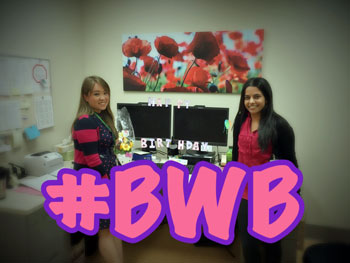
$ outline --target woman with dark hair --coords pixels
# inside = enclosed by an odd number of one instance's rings
[[[74,169],[79,170],[83,168],[88,168],[93,169],[99,172],[102,178],[109,179],[110,171],[116,164],[116,157],[114,153],[115,144],[118,134],[114,124],[114,116],[110,107],[110,88],[106,81],[100,77],[96,76],[89,76],[84,79],[81,89],[80,100],[76,117],[72,125],[72,137],[74,141]],[[109,232],[110,219],[100,219],[100,228],[98,234],[98,248],[105,262],[123,262],[122,246],[122,242]],[[86,237],[86,241],[92,238]]]
[[[294,134],[293,130],[286,120],[275,112],[273,108],[273,99],[271,87],[267,80],[263,78],[250,78],[244,85],[241,94],[239,109],[234,121],[233,144],[233,161],[238,161],[250,167],[264,164],[273,159],[282,159],[291,161],[296,167],[298,166],[295,154]],[[249,235],[247,231],[248,219],[248,190],[246,186],[244,191],[239,210],[237,221],[239,234],[242,244],[244,258],[246,263],[252,263],[267,262],[272,263],[277,262],[281,262],[281,246],[280,242],[269,244],[261,241]],[[264,251],[262,254],[260,248],[261,246]]]

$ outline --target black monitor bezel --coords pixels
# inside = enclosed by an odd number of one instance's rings
[[[167,107],[164,105],[160,106],[154,105],[156,106],[149,106],[148,103],[144,102],[140,102],[136,103],[117,103],[117,110],[122,108],[118,105],[126,106],[130,105],[131,106],[148,107],[159,108],[169,108],[169,125],[168,130],[169,137],[140,137],[135,135],[135,140],[140,140],[143,138],[150,139],[155,139],[160,138],[164,140],[164,139],[168,139],[172,137],[171,136],[172,131],[171,126],[172,122],[171,117],[172,112],[171,111],[171,107],[172,105],[170,104],[169,103]],[[151,119],[154,120],[154,119],[155,118]]]
[[[219,107],[215,107],[197,106],[189,106],[187,110],[193,110],[191,109],[202,110],[226,110],[227,112],[227,121],[229,118],[229,108]],[[176,110],[178,109],[178,106],[173,106],[173,111],[172,130],[172,135],[175,141],[183,140],[185,141],[188,139],[182,138],[176,138],[175,129]],[[228,144],[228,132],[226,132],[225,141],[226,142],[218,142],[206,141],[208,144],[208,145],[219,146],[227,146]],[[187,107],[185,106],[180,106],[180,109],[184,109]],[[204,141],[197,141],[200,143]],[[193,143],[193,139],[188,141],[192,141]],[[224,122],[223,124],[223,129],[224,127]]]

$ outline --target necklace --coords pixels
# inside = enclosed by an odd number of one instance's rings
[[[94,113],[94,114],[103,124],[112,134],[114,142],[115,142],[116,138],[115,134],[113,133],[111,129],[104,121],[97,113]]]

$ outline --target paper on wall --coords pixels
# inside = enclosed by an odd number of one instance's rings
[[[31,126],[24,129],[24,133],[26,136],[28,140],[32,140],[40,136],[40,132],[35,124]]]
[[[19,148],[23,143],[23,133],[21,129],[17,129],[12,131],[12,144],[13,148]]]
[[[10,144],[8,139],[8,135],[0,135],[0,153],[10,151],[12,150],[12,148]]]
[[[11,130],[19,128],[21,128],[22,124],[21,119],[20,105],[20,101],[18,100],[10,100],[4,101],[6,100],[1,100],[0,103],[0,113],[1,111],[0,118],[0,131],[4,131]]]
[[[35,110],[37,122],[37,127],[39,130],[42,129],[54,126],[53,116],[52,97],[47,95],[48,96],[36,96],[35,99]]]

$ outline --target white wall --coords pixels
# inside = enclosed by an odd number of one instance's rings
[[[1,36],[6,39],[0,43],[0,52],[25,56],[50,58],[52,74],[55,118],[55,128],[46,130],[37,143],[27,146],[24,151],[35,151],[62,139],[67,133],[78,102],[78,93],[83,76],[94,74],[100,75],[108,81],[112,89],[112,103],[146,101],[150,94],[135,92],[122,92],[121,40],[121,34],[130,34],[164,32],[226,30],[265,28],[263,74],[271,83],[275,98],[275,109],[289,121],[293,127],[296,135],[296,150],[300,168],[304,175],[304,183],[302,191],[306,206],[305,218],[307,223],[316,225],[350,229],[350,213],[348,208],[350,179],[347,167],[350,154],[349,128],[350,124],[349,93],[349,3],[345,1],[208,1],[193,0],[165,1],[158,0],[142,1],[98,1],[88,0],[80,2],[64,2],[54,1],[50,4],[40,0],[41,5],[25,4],[1,4],[9,11],[1,19]],[[158,94],[157,98],[169,98],[174,102],[178,99],[190,99],[191,105],[200,104],[216,106],[230,107],[230,119],[233,120],[238,106],[239,97],[235,95],[207,94]],[[36,16],[43,13],[47,19],[43,26],[46,41],[38,42],[41,31],[38,27],[39,21]],[[17,8],[23,14],[17,18],[12,17]],[[37,37],[27,36],[30,28]],[[3,24],[7,19],[11,22],[7,28]]]
[[[89,0],[84,6],[85,58],[91,61],[85,64],[87,74],[96,73],[103,75],[113,87],[112,102],[129,102],[146,101],[150,94],[127,92],[122,91],[121,48],[121,35],[142,33],[217,30],[227,30],[265,28],[263,75],[271,82],[274,92],[276,110],[288,120],[295,130],[297,156],[304,176],[303,195],[306,206],[305,218],[307,223],[312,224],[350,229],[350,214],[346,204],[349,199],[347,188],[350,184],[349,173],[346,166],[349,159],[349,98],[349,20],[348,16],[349,4],[344,1],[266,1],[219,1],[105,1],[102,5]],[[174,102],[185,97],[190,100],[192,105],[200,104],[229,107],[232,121],[237,110],[239,97],[234,95],[206,94],[156,94],[161,98],[169,98]]]
[[[21,165],[24,155],[29,153],[46,150],[52,150],[52,146],[59,143],[65,138],[69,136],[69,131],[72,117],[75,113],[77,108],[77,97],[79,96],[81,81],[83,77],[83,66],[81,10],[80,1],[53,1],[33,0],[31,1],[11,0],[0,1],[0,8],[1,12],[0,21],[0,54],[18,56],[49,59],[50,62],[54,117],[55,127],[41,130],[41,136],[37,139],[29,142],[25,142],[21,148],[5,154],[0,154],[0,163],[6,163],[10,161]]]

